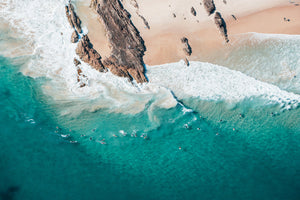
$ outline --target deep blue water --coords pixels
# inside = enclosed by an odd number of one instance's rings
[[[130,115],[111,113],[107,110],[99,110],[93,113],[85,111],[78,116],[62,116],[59,111],[61,105],[43,93],[41,87],[47,80],[42,78],[34,79],[23,75],[19,70],[27,58],[20,57],[12,59],[0,57],[0,101],[1,107],[0,120],[0,192],[2,200],[17,199],[31,199],[163,199],[250,199],[283,199],[296,200],[300,198],[300,129],[299,108],[284,112],[276,116],[269,114],[279,110],[278,106],[263,106],[258,100],[246,100],[229,109],[226,102],[202,101],[195,99],[186,99],[181,101],[195,111],[184,113],[181,105],[171,109],[158,109],[150,110],[148,106],[144,112],[134,115]],[[144,133],[148,133],[148,140],[139,137]],[[123,130],[129,134],[123,137],[118,130]],[[130,137],[135,129],[138,137]],[[60,134],[70,134],[70,137],[64,138]],[[105,137],[106,145],[99,143]],[[78,141],[77,145],[69,142],[74,140]]]

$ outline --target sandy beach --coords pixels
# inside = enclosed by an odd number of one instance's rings
[[[192,48],[192,55],[187,57],[190,60],[200,60],[204,57],[208,56],[226,45],[230,45],[234,40],[232,36],[243,33],[251,32],[285,34],[300,34],[300,6],[298,6],[299,0],[292,3],[287,0],[266,0],[262,2],[258,0],[248,1],[244,0],[240,1],[227,1],[226,4],[221,0],[215,1],[216,11],[220,12],[226,23],[230,42],[226,43],[217,28],[214,22],[214,14],[209,16],[202,5],[198,1],[192,0],[183,1],[179,0],[173,1],[163,1],[155,0],[151,1],[139,0],[126,0],[122,1],[124,8],[131,14],[131,19],[133,23],[139,31],[145,42],[147,50],[144,57],[145,64],[152,65],[174,62],[186,58],[180,38],[187,37]],[[95,48],[100,54],[104,58],[110,54],[109,44],[105,35],[104,27],[97,18],[97,14],[89,7],[89,2],[81,2],[77,4],[78,14],[89,31],[88,35]],[[142,17],[149,23],[150,29],[147,28]],[[196,12],[196,16],[192,15],[191,10],[192,6]]]

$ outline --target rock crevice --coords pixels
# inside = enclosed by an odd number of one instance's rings
[[[220,13],[218,12],[216,12],[215,15],[214,19],[215,23],[221,34],[224,38],[227,43],[229,42],[227,31],[227,29],[225,21],[222,17]]]
[[[98,14],[105,27],[110,44],[112,52],[109,58],[103,61],[104,66],[108,68],[113,74],[135,80],[139,83],[148,82],[144,74],[145,72],[143,58],[144,53],[146,49],[142,38],[139,33],[139,32],[133,24],[130,19],[130,15],[123,7],[123,6],[119,0],[93,0],[91,4]]]

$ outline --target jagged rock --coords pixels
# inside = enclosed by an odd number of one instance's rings
[[[77,82],[80,83],[80,87],[85,87],[86,85],[86,83],[82,82],[82,79],[86,79],[87,78],[83,73],[80,67],[77,67]]]
[[[192,15],[196,16],[196,14],[197,14],[195,9],[194,8],[193,6],[191,9],[191,11]]]
[[[130,1],[131,5],[133,5],[136,9],[140,9],[139,8],[138,4],[136,0],[132,0]]]
[[[224,20],[219,12],[216,12],[214,19],[215,23],[221,34],[224,38],[226,42],[230,42],[229,41],[227,33],[227,29],[226,24]]]
[[[188,65],[189,67],[189,61],[186,57],[184,60],[184,61],[187,67]]]
[[[75,58],[74,58],[73,62],[75,66],[78,66],[82,63],[80,61]]]
[[[135,26],[132,23],[130,19],[130,15],[123,7],[119,0],[102,0],[100,4],[99,0],[95,8],[100,18],[105,26],[110,45],[112,49],[112,53],[110,57],[103,62],[105,67],[109,68],[111,72],[119,76],[126,77],[130,79],[135,79],[139,83],[148,82],[144,74],[145,72],[143,58],[144,53],[145,49],[144,42]]]
[[[79,34],[80,33],[82,32],[81,25],[81,21],[78,17],[75,12],[74,7],[70,2],[65,8],[66,10],[66,14],[69,22],[72,28],[73,26]]]
[[[101,61],[101,57],[99,53],[94,49],[87,35],[84,35],[80,40],[78,44],[76,49],[76,53],[80,58],[83,61],[87,63],[93,67],[95,69],[101,72],[106,72],[106,70]]]
[[[98,5],[98,0],[91,0],[90,6],[88,7],[95,9],[96,9],[97,3]]]
[[[186,37],[182,37],[184,38],[181,38],[181,42],[182,42],[184,46],[183,50],[186,55],[189,56],[192,54],[192,50],[191,46],[190,46],[187,38]]]
[[[144,23],[146,28],[149,29],[150,29],[150,27],[148,21],[141,15],[137,12],[137,15],[142,19]]]
[[[72,32],[71,41],[73,43],[77,43],[79,39],[79,36],[76,30],[74,30],[73,34]]]
[[[74,27],[73,23],[71,19],[71,17],[69,13],[69,6],[65,6],[65,10],[68,21],[71,27]]]
[[[234,16],[236,15],[231,15],[235,21],[236,20],[238,19]]]
[[[213,0],[203,0],[203,3],[204,7],[208,14],[209,15],[213,14],[215,11],[216,10],[215,5]]]

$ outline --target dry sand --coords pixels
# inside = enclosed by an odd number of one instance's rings
[[[150,0],[137,0],[138,8],[134,7],[134,0],[123,0],[123,5],[130,13],[134,24],[140,32],[145,42],[147,50],[145,53],[144,60],[147,65],[153,65],[174,62],[176,62],[185,57],[180,39],[184,36],[188,38],[193,51],[192,55],[187,59],[192,60],[199,60],[217,51],[225,45],[229,45],[232,41],[226,43],[220,34],[214,23],[213,16],[215,15],[208,16],[199,0]],[[215,0],[217,10],[221,13],[227,24],[229,39],[234,35],[249,32],[287,34],[300,34],[300,6],[295,6],[300,0],[294,0],[292,4],[287,0],[228,0],[225,5],[222,0]],[[89,30],[88,34],[91,41],[102,57],[108,56],[110,51],[106,37],[104,27],[97,19],[96,13],[89,8],[87,2],[82,2],[78,4],[78,13],[84,24]],[[149,23],[151,29],[147,29],[143,21],[137,13],[143,16]],[[193,16],[191,13],[191,7],[195,8],[197,15]],[[284,21],[284,18],[290,19],[290,22]],[[237,20],[232,19],[234,14]],[[173,13],[177,15],[175,19]]]

